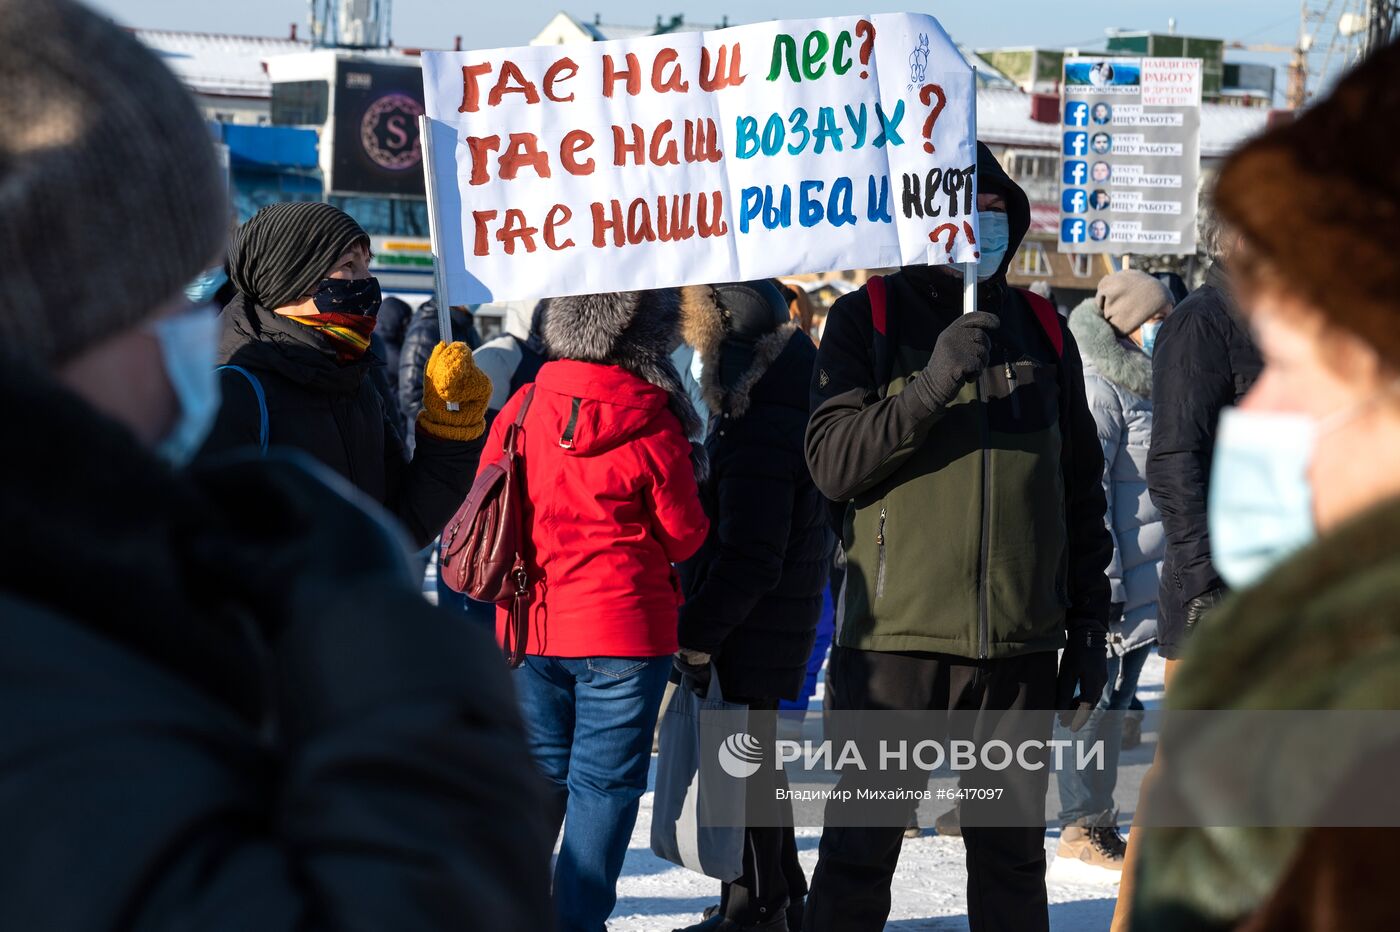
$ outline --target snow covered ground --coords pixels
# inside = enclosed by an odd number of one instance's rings
[[[646,793],[619,885],[619,900],[608,927],[613,932],[661,932],[697,922],[704,908],[718,901],[718,882],[659,860],[649,850],[652,793]],[[930,828],[919,838],[905,841],[893,886],[893,909],[886,929],[944,932],[967,929],[964,854],[961,839],[936,836]],[[1052,862],[1047,876],[1052,930],[1056,932],[1097,932],[1108,929],[1117,892],[1116,875],[1077,864],[1056,864],[1053,860],[1059,829],[1053,825],[1044,842]],[[1117,800],[1125,828],[1131,818],[1139,783],[1155,749],[1155,735],[1145,733],[1142,746],[1122,756]],[[1160,705],[1164,662],[1154,654],[1144,668],[1138,696],[1150,709]],[[816,861],[820,829],[808,828],[796,831],[800,857],[809,878]]]

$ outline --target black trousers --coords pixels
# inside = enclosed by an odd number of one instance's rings
[[[992,728],[1000,710],[1053,710],[1057,664],[1055,651],[986,661],[929,653],[890,653],[833,647],[828,678],[832,710],[954,710],[974,713],[978,733],[985,721]],[[964,823],[962,833],[967,853],[969,922],[972,932],[1049,932],[1045,879],[1044,800],[1048,784],[1048,767],[1020,785],[1024,797],[1040,807],[1026,825],[1015,827],[978,827]],[[833,824],[828,807],[829,825],[824,831],[806,909],[803,932],[878,932],[883,929],[891,906],[890,884],[897,864],[906,821],[880,827],[843,827]],[[869,777],[843,773],[840,784],[862,785]],[[1046,711],[1042,738],[1049,740],[1054,716]],[[902,803],[912,817],[917,802]]]
[[[733,882],[722,884],[721,914],[740,924],[751,925],[767,921],[790,905],[803,899],[807,892],[806,878],[799,861],[791,819],[791,806],[789,802],[787,824],[780,826],[747,827],[745,831],[743,874]],[[766,755],[771,755],[775,747],[778,700],[765,698],[735,698],[757,714],[750,717],[749,730],[759,741]],[[788,783],[785,773],[769,767],[770,761],[766,760],[759,772],[746,781],[746,791],[752,798],[761,798],[770,804],[778,788],[787,789]]]

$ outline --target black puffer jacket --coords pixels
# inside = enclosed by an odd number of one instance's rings
[[[763,372],[751,388],[727,391],[715,391],[712,374],[720,367],[714,359],[706,359],[703,381],[712,413],[712,427],[706,444],[712,474],[701,493],[711,528],[702,549],[681,568],[686,601],[680,612],[679,645],[713,654],[725,696],[749,698],[796,698],[805,678],[835,541],[830,529],[826,502],[813,484],[803,453],[811,375],[817,352],[810,339],[790,324],[758,342],[752,372]]]
[[[380,362],[370,353],[346,367],[335,363],[333,352],[313,330],[258,307],[240,296],[223,311],[219,363],[241,366],[257,376],[266,397],[270,445],[298,448],[349,480],[353,485],[397,516],[419,548],[432,541],[464,499],[474,477],[483,440],[464,442],[445,440],[421,432],[412,462],[406,461],[402,442],[390,422],[383,399],[367,373]],[[202,461],[234,449],[258,447],[261,417],[254,389],[240,373],[225,369],[221,374],[222,403],[216,424],[198,458]]]
[[[1209,270],[1205,282],[1169,315],[1159,331],[1153,357],[1153,427],[1147,474],[1151,499],[1162,515],[1167,541],[1162,570],[1158,635],[1160,653],[1171,660],[1177,658],[1185,631],[1187,602],[1224,584],[1213,568],[1207,522],[1207,500],[1217,423],[1222,409],[1238,403],[1257,379],[1263,362],[1231,297],[1225,268],[1219,261]]]
[[[548,930],[550,839],[508,677],[488,633],[428,606],[409,577],[402,544],[384,519],[362,512],[284,453],[177,475],[142,449],[131,434],[43,376],[10,361],[0,367],[0,396],[14,430],[43,448],[46,455],[0,457],[0,518],[10,544],[0,565],[0,617],[13,634],[0,656],[0,815],[7,842],[0,856],[0,927],[7,930],[460,929]],[[344,486],[302,454],[294,456]]]

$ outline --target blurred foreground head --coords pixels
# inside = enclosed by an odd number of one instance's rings
[[[1286,474],[1291,503],[1321,531],[1400,493],[1400,255],[1400,159],[1396,158],[1391,128],[1400,122],[1400,46],[1393,44],[1372,55],[1340,81],[1331,94],[1288,123],[1258,136],[1233,155],[1220,172],[1214,197],[1222,217],[1239,238],[1230,263],[1266,367],[1238,411],[1222,418],[1212,490],[1212,510],[1229,489],[1272,489],[1257,476]],[[1252,469],[1227,470],[1225,478],[1240,475],[1241,482],[1222,483],[1220,461],[1248,463]],[[1278,511],[1279,501],[1258,503]]]
[[[167,68],[127,32],[70,0],[0,0],[0,277],[0,349],[39,368],[58,371],[71,388],[151,441],[170,425],[176,405],[148,321],[182,308],[182,288],[219,257],[228,223],[225,188],[209,133],[191,98]]]
[[[1330,95],[1292,121],[1260,135],[1235,153],[1220,172],[1214,200],[1225,221],[1241,236],[1243,248],[1238,264],[1249,292],[1282,292],[1305,304],[1328,323],[1371,345],[1386,365],[1400,372],[1400,259],[1394,247],[1400,240],[1400,160],[1396,156],[1392,129],[1400,119],[1400,44],[1381,49],[1343,78]]]

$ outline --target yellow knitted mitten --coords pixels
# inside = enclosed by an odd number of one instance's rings
[[[485,429],[484,414],[492,393],[490,378],[475,365],[470,348],[462,341],[448,344],[438,343],[426,365],[423,386],[423,406],[417,418],[417,425],[434,436],[445,440],[468,441],[481,437]],[[454,404],[459,410],[449,410],[449,404]]]

